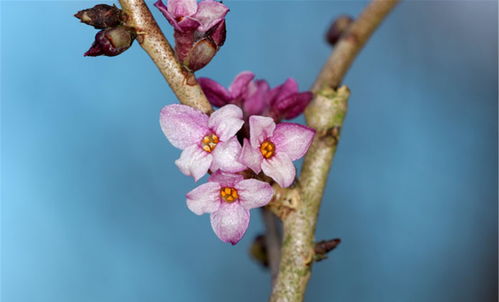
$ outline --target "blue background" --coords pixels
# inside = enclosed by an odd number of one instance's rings
[[[1,1],[1,68],[2,302],[155,301],[266,301],[270,288],[268,274],[248,257],[248,248],[254,236],[263,229],[259,213],[254,210],[249,231],[235,248],[218,240],[210,229],[208,216],[197,217],[186,208],[183,195],[196,185],[173,165],[180,153],[165,140],[158,123],[159,109],[177,101],[146,54],[136,43],[127,53],[114,58],[83,58],[96,30],[80,23],[72,16],[77,10],[92,6],[97,2]],[[497,1],[423,1],[402,3],[382,25],[355,62],[344,82],[352,89],[348,115],[322,207],[317,232],[317,239],[340,237],[344,241],[328,260],[315,265],[306,300],[312,301],[497,301],[497,44]],[[342,13],[358,14],[366,2],[349,1],[295,2],[228,2],[228,41],[211,64],[197,74],[228,84],[241,70],[251,70],[276,86],[288,77],[295,77],[303,90],[310,86],[331,50],[323,41],[323,33],[333,17]],[[154,12],[169,38],[172,33],[166,21]]]

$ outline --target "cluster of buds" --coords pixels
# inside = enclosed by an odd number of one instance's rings
[[[270,183],[274,182],[284,188],[290,186],[295,179],[296,171],[293,162],[304,156],[308,149],[315,134],[313,129],[297,124],[284,122],[276,123],[272,117],[257,115],[250,115],[245,122],[242,109],[234,104],[226,104],[209,116],[188,106],[176,104],[166,106],[161,110],[160,122],[163,132],[172,145],[182,150],[180,157],[175,163],[182,173],[193,177],[196,182],[207,174],[211,174],[207,182],[197,187],[186,195],[188,208],[197,215],[209,213],[213,230],[222,241],[236,244],[243,236],[249,224],[250,214],[249,210],[267,205],[271,201],[274,192]],[[245,125],[249,127],[249,131],[243,131]]]
[[[219,49],[225,42],[226,34],[225,16],[229,10],[226,6],[219,2],[212,0],[204,0],[198,3],[194,0],[168,0],[166,5],[160,0],[153,4],[158,8],[168,21],[174,27],[175,49],[179,61],[190,71],[196,71],[207,65],[215,55]]]
[[[286,80],[283,84],[271,89],[268,83],[264,80],[255,80],[255,75],[250,72],[243,72],[236,76],[231,85],[226,89],[218,83],[208,78],[200,78],[199,83],[211,104],[214,106],[219,107],[229,104],[234,104],[242,108],[246,119],[252,115],[258,115],[267,116],[273,118],[275,122],[279,122],[284,119],[292,119],[300,115],[311,101],[313,95],[310,91],[299,92],[298,85],[294,79],[290,78]]]
[[[98,56],[102,55],[107,56],[115,56],[120,54],[127,50],[132,44],[136,37],[136,33],[133,29],[122,24],[124,17],[123,12],[114,5],[98,4],[92,8],[83,10],[75,14],[75,17],[81,20],[81,22],[90,25],[97,29],[101,29],[96,35],[93,43],[89,50],[83,56]]]

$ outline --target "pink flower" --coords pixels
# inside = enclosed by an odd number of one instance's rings
[[[263,113],[268,105],[267,96],[270,90],[270,88],[267,82],[263,80],[254,80],[255,75],[251,72],[245,71],[237,75],[227,90],[221,85],[215,81],[208,78],[199,78],[198,81],[211,104],[218,107],[228,104],[235,104],[242,108],[245,116],[255,115]]]
[[[243,124],[241,109],[234,105],[227,105],[214,112],[210,117],[203,113],[188,106],[177,104],[165,106],[161,111],[160,118],[160,122],[163,132],[172,145],[184,151],[175,163],[185,175],[193,176],[196,181],[206,174],[209,169],[214,172],[220,169],[227,172],[238,172],[247,168],[236,160],[242,147],[235,136]]]
[[[250,131],[250,140],[245,139],[241,153],[238,160],[256,173],[260,173],[261,169],[268,176],[272,178],[282,187],[287,187],[291,185],[295,177],[296,171],[292,161],[299,159],[305,154],[309,147],[315,134],[313,129],[297,124],[281,122],[276,126],[272,118],[260,116],[251,116],[249,119]]]
[[[199,70],[208,64],[216,54],[219,49],[225,42],[226,34],[225,16],[229,10],[226,6],[219,2],[211,0],[205,0],[198,3],[194,0],[168,0],[166,7],[161,0],[158,0],[154,5],[158,8],[168,21],[174,27],[175,49],[177,56],[183,65],[192,71]]]
[[[268,96],[270,109],[270,116],[274,118],[274,120],[279,121],[283,119],[293,119],[303,113],[305,109],[312,99],[313,95],[310,91],[302,92],[300,93],[298,89],[298,85],[294,79],[290,78],[281,85],[274,88],[270,91]]]
[[[210,219],[212,227],[216,235],[224,242],[229,242],[234,245],[242,238],[248,226],[250,217],[249,209],[265,206],[269,203],[273,195],[273,189],[269,184],[255,179],[244,179],[241,175],[218,172],[209,177],[208,182],[197,187],[186,195],[188,208],[197,215],[201,215],[205,213],[211,213]]]
[[[168,0],[166,7],[161,0],[158,0],[154,5],[158,8],[172,26],[179,31],[191,31],[196,30],[203,33],[208,31],[223,21],[229,10],[225,5],[219,2],[211,0],[204,0],[199,3],[195,0]]]
[[[310,91],[303,92],[299,92],[298,85],[295,80],[289,78],[281,85],[271,89],[265,80],[254,80],[254,74],[247,71],[241,73],[236,76],[232,84],[226,89],[221,85],[215,81],[208,78],[200,78],[199,82],[208,99],[212,105],[220,107],[226,104],[235,104],[241,107],[246,117],[253,115],[261,115],[273,117],[276,122],[285,119],[291,119],[296,117],[303,112],[311,100],[313,95]]]

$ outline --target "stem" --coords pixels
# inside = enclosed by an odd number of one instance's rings
[[[313,86],[312,91],[317,92],[324,84],[334,88],[338,87],[359,52],[372,34],[388,14],[395,6],[399,0],[373,0],[367,6],[356,20],[352,23],[347,31],[341,38],[335,47],[333,52],[319,74]]]
[[[148,54],[156,65],[167,82],[181,103],[197,109],[205,113],[210,113],[212,108],[201,88],[196,81],[194,74],[184,69],[177,59],[173,50],[154,19],[149,9],[143,0],[120,0],[120,4],[127,17],[126,25],[134,28],[138,35],[137,39],[142,47]]]
[[[347,87],[338,87],[357,54],[380,23],[395,6],[399,0],[373,0],[364,10],[359,17],[340,40],[319,75],[312,89],[315,95],[313,100],[305,112],[307,124],[317,131],[315,138],[305,157],[301,175],[298,185],[299,195],[291,211],[286,215],[282,217],[284,230],[283,243],[278,277],[272,291],[271,301],[296,302],[303,301],[308,281],[311,275],[311,268],[314,258],[314,234],[321,201],[339,138],[340,131],[347,108],[347,101],[350,93]]]
[[[275,282],[279,269],[279,263],[281,244],[281,236],[279,228],[279,221],[277,217],[270,210],[266,208],[262,208],[262,218],[266,229],[265,238],[265,243],[267,250],[267,254],[270,272],[271,274],[272,286]]]

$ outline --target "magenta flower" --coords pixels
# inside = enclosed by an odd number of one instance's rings
[[[293,119],[303,113],[305,109],[312,99],[313,95],[310,91],[302,92],[300,93],[298,89],[298,85],[294,79],[288,78],[283,84],[272,89],[269,94],[268,100],[270,108],[270,116],[274,118],[274,120],[279,121],[283,119]]]
[[[298,124],[288,123],[282,122],[276,125],[272,118],[260,116],[251,116],[249,119],[250,131],[250,140],[245,139],[241,153],[238,160],[258,174],[262,169],[265,174],[273,179],[283,188],[290,186],[295,178],[296,172],[295,168],[292,162],[302,157],[307,151],[315,134],[315,130]]]
[[[211,104],[218,107],[228,104],[235,104],[242,108],[245,116],[256,115],[262,114],[267,106],[268,105],[267,96],[270,90],[268,83],[263,80],[253,80],[255,76],[252,72],[244,71],[237,75],[227,90],[221,85],[215,81],[208,78],[199,78],[198,81]]]
[[[212,113],[210,117],[203,113],[188,106],[177,104],[165,106],[161,111],[160,118],[160,122],[163,132],[172,145],[182,150],[181,157],[175,162],[184,175],[193,176],[196,181],[206,174],[209,169],[214,172],[220,169],[227,172],[238,172],[247,168],[236,160],[242,148],[235,135],[243,125],[241,109],[233,105],[227,105]]]
[[[211,61],[220,47],[224,44],[226,35],[225,16],[229,10],[225,5],[219,2],[211,0],[205,0],[198,3],[194,0],[168,0],[166,7],[161,0],[158,0],[154,5],[158,8],[168,21],[174,27],[175,49],[178,57],[182,64],[192,71],[199,70]]]
[[[226,104],[236,104],[242,108],[245,116],[257,115],[270,116],[277,122],[283,119],[291,119],[296,117],[303,112],[311,100],[313,95],[310,91],[299,92],[297,82],[290,78],[281,85],[271,89],[265,80],[254,80],[254,74],[246,71],[238,74],[227,90],[221,85],[215,81],[208,78],[200,78],[199,82],[208,99],[212,105],[220,107]]]
[[[224,242],[229,242],[233,245],[240,241],[248,227],[250,216],[249,209],[261,207],[269,203],[273,195],[273,189],[269,184],[255,179],[244,179],[241,175],[218,172],[210,176],[207,183],[201,185],[190,192],[186,195],[188,208],[197,215],[201,215],[205,213],[211,213],[210,219],[212,227],[216,235]]]
[[[172,26],[179,31],[191,31],[196,30],[200,32],[207,32],[219,23],[223,21],[225,16],[229,10],[225,5],[219,2],[211,0],[204,0],[199,3],[195,0],[168,0],[166,7],[161,0],[158,0],[154,5],[158,8]]]

